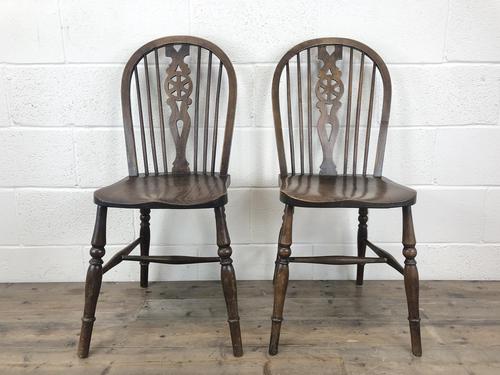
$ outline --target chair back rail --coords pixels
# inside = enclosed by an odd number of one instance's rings
[[[235,115],[236,97],[236,78],[233,66],[226,54],[218,47],[212,43],[203,39],[190,36],[171,36],[152,41],[139,48],[127,62],[122,77],[121,96],[129,176],[171,173],[175,174],[198,173],[218,173],[227,176]],[[223,146],[218,147],[220,125],[224,126]],[[219,124],[219,119],[223,110],[225,114],[225,123]]]
[[[330,175],[345,174],[367,174],[373,163],[373,176],[381,177],[386,142],[391,100],[391,79],[386,65],[379,55],[369,47],[354,40],[342,38],[321,38],[300,43],[288,51],[279,62],[274,73],[272,85],[272,103],[280,170],[282,176],[289,174],[316,174],[314,162],[317,155],[322,160],[318,167],[320,174]],[[369,149],[373,131],[378,131],[377,146]],[[320,148],[321,156],[314,152]],[[289,130],[284,130],[282,118],[285,126]]]

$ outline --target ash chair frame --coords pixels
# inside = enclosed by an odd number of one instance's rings
[[[152,41],[139,48],[131,57],[124,69],[121,87],[121,96],[129,176],[114,184],[98,190],[94,193],[94,200],[97,205],[97,212],[85,289],[85,303],[78,349],[78,355],[83,358],[88,356],[96,309],[103,275],[123,261],[135,261],[140,263],[140,286],[148,287],[148,271],[150,263],[181,264],[220,262],[222,287],[227,307],[233,354],[239,356],[243,355],[237,301],[236,280],[231,257],[232,252],[224,207],[227,202],[227,188],[229,184],[228,168],[234,123],[237,91],[236,75],[232,63],[224,52],[214,44],[206,40],[190,36],[171,36]],[[172,256],[150,256],[150,209],[198,209],[209,208],[214,209],[218,252],[218,257]],[[103,265],[103,258],[105,254],[107,211],[109,207],[140,209],[140,237],[115,254]],[[222,147],[217,148],[221,98],[222,82],[227,82],[227,106]],[[175,157],[170,171],[168,160],[169,150]],[[136,246],[140,246],[140,256],[129,255]],[[189,66],[191,60],[196,62],[194,70]],[[215,105],[211,106],[210,99],[215,96]]]
[[[411,207],[416,201],[416,192],[382,176],[382,171],[391,103],[391,79],[386,65],[379,55],[369,47],[357,41],[343,38],[321,38],[303,42],[290,49],[279,62],[275,70],[272,83],[272,103],[280,173],[280,199],[285,205],[282,225],[279,236],[274,278],[274,301],[269,351],[271,355],[277,354],[286,292],[289,276],[289,263],[311,263],[337,265],[357,265],[356,285],[363,285],[364,264],[385,263],[403,275],[407,299],[412,351],[416,357],[422,354],[420,331],[419,306],[419,281],[415,258],[417,254]],[[357,240],[357,256],[323,256],[291,257],[293,207],[354,208],[359,209]],[[395,208],[402,208],[404,266],[400,265],[392,255],[369,241],[367,235],[368,209]],[[372,125],[374,114],[375,92],[376,82],[382,82],[380,119],[376,148],[370,149],[371,134],[378,130]],[[323,155],[318,174],[314,168],[313,129],[317,132]],[[296,67],[296,99],[292,94],[292,66]],[[339,174],[334,159],[335,149],[344,170]],[[288,131],[283,128],[281,101],[287,101],[283,112]],[[340,64],[347,69],[347,81],[344,87]],[[284,75],[286,95],[280,95],[280,83]],[[367,246],[375,253],[376,257],[365,257]],[[317,63],[318,73],[312,78],[312,63]],[[318,109],[319,115],[313,128],[313,110]],[[371,160],[373,164],[373,175],[367,174]],[[343,141],[343,153],[335,144]],[[345,123],[343,138],[338,130]],[[362,126],[362,115],[366,115],[366,126]],[[312,61],[313,55],[317,50],[317,61]],[[362,168],[357,162],[361,156],[363,161]],[[370,77],[369,86],[364,81],[365,77]],[[375,152],[374,158],[370,158],[371,152]],[[361,129],[366,133],[362,138]]]

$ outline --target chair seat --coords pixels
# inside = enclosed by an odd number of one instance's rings
[[[382,208],[399,207],[411,205],[416,202],[416,191],[407,187],[403,186],[383,177],[363,176],[359,175],[353,176],[342,175],[338,176],[312,175],[291,175],[282,178],[280,186],[280,200],[284,203],[295,206],[308,207],[313,207]]]
[[[164,174],[160,175],[140,175],[136,177],[127,177],[114,184],[97,190],[94,194],[94,200],[96,204],[109,207],[136,208],[174,208],[178,209],[189,208],[210,208],[222,206],[227,203],[227,189],[230,180],[229,176],[220,176],[216,174],[185,174],[181,175]]]

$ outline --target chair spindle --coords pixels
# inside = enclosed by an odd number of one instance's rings
[[[149,76],[149,70],[147,58],[147,55],[144,55],[144,60],[143,58],[145,74],[146,92],[147,99],[148,119],[150,131],[151,150],[153,161],[155,175],[158,175],[158,167],[156,150],[156,146],[154,129],[152,107],[151,98],[151,94]]]
[[[299,130],[299,140],[300,160],[300,164],[301,174],[304,174],[304,129],[303,118],[302,95],[302,86],[301,75],[300,56],[300,52],[296,56],[297,69],[298,101]]]
[[[367,118],[367,125],[365,139],[364,164],[363,162],[363,175],[366,177],[369,152],[370,135],[371,131],[371,127],[373,108],[374,94],[375,86],[376,70],[376,66],[375,62],[371,62],[373,63],[371,78],[370,91],[369,106]]]
[[[138,109],[140,125],[140,129],[142,149],[144,168],[144,172],[147,176],[149,173],[148,162],[146,145],[145,134],[143,115],[141,96],[140,90],[139,79],[137,69],[135,66],[134,70],[134,74],[138,104]]]
[[[351,174],[356,175],[358,148],[359,131],[360,123],[360,116],[362,100],[362,91],[364,74],[364,60],[365,54],[362,52],[361,57],[360,65],[359,80],[357,98],[356,112],[355,125],[354,146],[353,155],[353,170]]]
[[[287,105],[288,123],[289,135],[290,151],[291,165],[292,175],[295,175],[295,156],[294,149],[293,128],[292,115],[291,102],[290,73],[289,68],[289,64],[287,61],[286,66],[286,73],[287,95]]]
[[[193,160],[194,168],[194,173],[197,173],[198,169],[198,144],[199,122],[199,107],[200,85],[200,74],[201,52],[201,48],[202,47],[198,46],[197,51],[196,77],[195,101],[194,122],[193,143],[194,141],[194,162]]]
[[[206,96],[205,112],[204,131],[203,155],[203,173],[206,173],[207,169],[207,163],[208,141],[209,120],[210,104],[210,96],[211,80],[212,58],[212,53],[210,50],[208,57],[207,77]]]
[[[344,169],[342,173],[347,174],[348,159],[350,130],[351,109],[352,103],[352,83],[353,61],[353,49],[351,46],[349,56],[349,62],[348,85],[347,109],[346,119],[345,132],[344,158]]]
[[[313,168],[312,145],[312,96],[311,73],[311,61],[310,50],[308,47],[307,52],[307,97],[308,119],[307,117],[308,125],[307,123],[308,129],[308,150],[309,172],[311,174],[313,174]]]
[[[222,73],[223,65],[220,60],[219,65],[217,82],[216,93],[216,97],[214,117],[213,133],[212,148],[212,158],[211,173],[213,174],[215,171],[216,154],[217,144],[218,122],[219,112],[220,92]]]
[[[157,93],[158,107],[159,115],[158,113],[160,124],[160,132],[162,151],[162,157],[163,161],[164,171],[166,174],[168,171],[168,167],[166,147],[165,132],[164,117],[162,96],[161,89],[161,82],[160,77],[159,64],[158,49],[154,49],[155,59],[155,69],[156,73]]]

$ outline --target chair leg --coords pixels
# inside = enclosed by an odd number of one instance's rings
[[[243,355],[239,316],[238,312],[237,295],[236,279],[231,257],[232,251],[230,244],[230,239],[227,226],[224,206],[215,208],[216,225],[217,233],[218,256],[220,257],[221,271],[221,280],[225,299],[228,313],[228,319],[233,349],[233,353],[235,357],[239,357]]]
[[[140,212],[140,240],[141,238],[140,247],[140,252],[141,256],[149,256],[150,242],[150,209],[141,209]],[[149,261],[140,261],[140,286],[144,288],[148,288],[148,275]]]
[[[368,214],[368,208],[360,208],[359,211],[358,222],[359,222],[358,226],[357,241],[358,257],[364,257],[366,253],[367,228]],[[356,285],[363,285],[364,271],[364,264],[357,264],[357,270]]]
[[[412,353],[416,356],[420,357],[422,353],[421,339],[420,330],[419,305],[419,278],[415,258],[417,254],[415,237],[411,210],[411,206],[403,207],[403,255],[405,256],[404,279],[408,308],[408,316],[411,339]]]
[[[275,283],[276,277],[278,269],[279,262],[280,258],[279,257],[279,247],[276,256],[275,264],[274,268],[273,281],[273,286]],[[281,236],[281,228],[280,231],[278,238],[282,237]]]
[[[283,318],[283,311],[285,299],[289,276],[288,259],[291,254],[292,234],[292,227],[294,206],[286,205],[285,207],[282,226],[280,232],[278,244],[278,259],[276,274],[274,284],[274,300],[271,333],[269,348],[269,354],[273,355],[277,354],[280,334],[281,325]]]
[[[102,258],[105,254],[106,234],[106,227],[107,207],[98,206],[92,242],[92,247],[90,251],[91,258],[89,264],[86,280],[85,293],[85,300],[84,311],[82,319],[81,331],[78,349],[78,357],[83,358],[88,357],[89,349],[93,327],[95,319],[95,314],[97,302],[99,296],[102,280]]]

